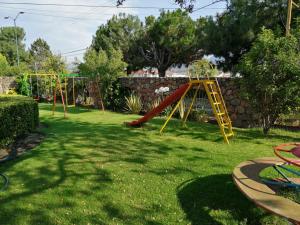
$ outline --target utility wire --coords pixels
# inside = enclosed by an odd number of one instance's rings
[[[66,55],[72,53],[79,52],[87,50],[87,48],[84,48],[80,49],[74,50],[67,52],[61,53],[61,55]]]
[[[91,13],[90,11],[79,11],[72,9],[72,11],[62,10],[50,10],[40,9],[32,8],[18,7],[0,6],[0,8],[3,8],[15,10],[27,10],[37,12],[42,12],[59,13],[77,14],[79,14],[77,13],[84,14],[88,13],[88,15],[99,15],[99,13],[101,13],[101,15],[115,15],[115,13],[110,13],[96,12]],[[91,11],[98,9],[97,7],[96,9],[92,9]],[[146,14],[141,14],[144,15],[148,15]]]
[[[211,3],[200,7],[199,7],[192,11],[192,13],[200,10],[203,9],[207,8],[207,7],[215,4],[220,2],[224,2],[227,0],[216,0]]]
[[[165,7],[147,6],[121,6],[103,5],[98,5],[80,4],[67,4],[49,3],[42,3],[24,2],[4,2],[0,1],[0,4],[7,5],[24,5],[43,6],[47,6],[66,7],[77,7],[96,8],[107,8],[134,9],[159,9],[157,10],[163,9],[167,9],[171,10],[176,9],[180,9],[177,7]]]
[[[33,15],[43,16],[52,17],[64,18],[68,19],[79,20],[88,20],[90,21],[99,20],[101,19],[92,18],[76,17],[63,16],[57,15],[45,14],[41,13],[37,13],[24,11],[26,14]]]

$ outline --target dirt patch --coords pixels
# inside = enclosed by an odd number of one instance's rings
[[[43,140],[45,136],[40,132],[34,132],[21,137],[17,139],[14,143],[10,144],[7,148],[4,148],[0,149],[0,161],[3,160],[8,159],[6,158],[12,159],[17,157],[34,148],[40,144]]]

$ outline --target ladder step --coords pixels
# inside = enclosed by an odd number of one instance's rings
[[[225,133],[226,137],[228,137],[234,136],[234,135],[233,131],[232,133],[226,134]]]
[[[220,125],[224,126],[228,126],[230,124],[228,123],[223,123]]]
[[[212,103],[215,105],[221,105],[221,102],[214,102],[216,103]]]
[[[213,95],[217,95],[218,93],[219,92],[211,91],[213,92],[209,92],[209,94]]]
[[[219,113],[216,114],[219,116],[225,115],[225,113],[223,112]]]
[[[215,84],[215,82],[213,81],[207,81],[204,83],[209,84]]]

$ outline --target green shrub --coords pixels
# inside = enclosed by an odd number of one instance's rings
[[[153,101],[148,103],[146,108],[147,112],[148,112],[159,106],[161,102],[160,98],[158,98],[154,100]]]
[[[192,110],[190,113],[189,118],[191,121],[202,122],[208,122],[209,118],[209,116],[205,110]]]
[[[19,136],[23,135],[34,130],[38,126],[39,122],[39,117],[38,106],[36,102],[32,99],[28,97],[20,96],[9,96],[1,95],[0,98],[0,146],[4,146],[7,145],[13,141]]]
[[[126,106],[126,101],[125,97],[129,96],[130,94],[130,90],[124,87],[120,84],[120,80],[117,80],[112,82],[111,86],[107,88],[104,97],[104,102],[105,108],[113,111],[117,111],[118,112],[123,111]]]

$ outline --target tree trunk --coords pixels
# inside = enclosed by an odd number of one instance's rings
[[[263,119],[263,131],[264,135],[267,135],[270,129],[272,124],[271,121],[270,116],[268,115],[266,116],[264,116]]]
[[[159,77],[165,77],[166,75],[166,69],[164,69],[158,68]]]

